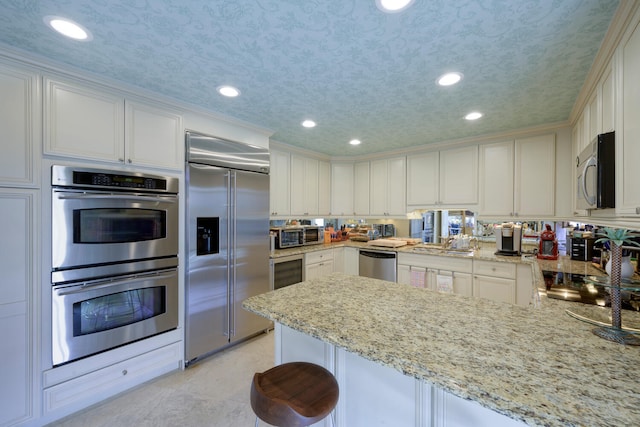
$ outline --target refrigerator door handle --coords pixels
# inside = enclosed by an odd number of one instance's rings
[[[230,253],[232,252],[231,241],[231,197],[231,177],[232,171],[225,172],[227,195],[226,206],[227,216],[226,220],[227,224],[227,248],[226,261],[227,283],[227,293],[226,297],[227,301],[226,308],[226,317],[225,315],[226,325],[224,335],[229,338],[232,336],[231,329],[232,328],[231,321],[231,310],[230,305],[231,301],[230,296],[230,289],[233,279],[231,269],[230,270],[231,262]]]
[[[236,334],[235,328],[236,324],[236,291],[236,264],[237,258],[236,254],[237,242],[237,174],[234,170],[231,174],[231,181],[233,186],[230,190],[232,203],[231,207],[232,213],[232,242],[231,263],[232,275],[231,288],[230,303],[229,305],[231,309],[231,324],[230,333],[232,337]]]

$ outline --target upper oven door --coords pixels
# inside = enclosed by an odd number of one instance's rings
[[[112,193],[62,189],[53,188],[52,197],[52,268],[56,270],[108,263],[156,258],[178,255],[178,200],[176,195],[166,195],[131,193]]]

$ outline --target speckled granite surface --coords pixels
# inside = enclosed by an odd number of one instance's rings
[[[640,348],[624,346],[606,341],[591,334],[592,326],[565,315],[566,302],[544,299],[542,307],[526,308],[456,295],[440,293],[372,279],[336,273],[251,298],[244,303],[245,308],[268,318],[416,378],[423,379],[460,397],[473,400],[498,412],[532,425],[551,426],[617,426],[640,425],[640,383],[637,372],[640,361]]]

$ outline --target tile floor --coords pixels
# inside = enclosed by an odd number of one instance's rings
[[[179,426],[190,427],[204,426],[217,427],[254,426],[255,417],[250,406],[249,397],[250,384],[254,373],[268,369],[274,365],[274,333],[269,333],[255,338],[209,357],[184,370],[167,375],[50,425],[58,427],[112,427],[125,426],[146,427]],[[267,425],[261,422],[260,426]]]

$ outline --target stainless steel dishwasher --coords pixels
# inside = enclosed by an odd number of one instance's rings
[[[359,276],[367,277],[389,281],[396,282],[396,260],[397,256],[396,252],[375,251],[361,250],[359,252]]]

